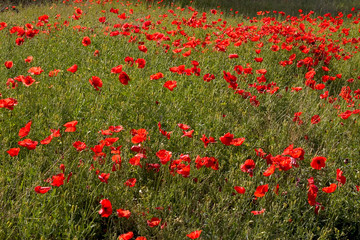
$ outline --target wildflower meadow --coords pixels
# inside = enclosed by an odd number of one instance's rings
[[[358,3],[343,5],[322,4],[323,8],[313,11],[307,8],[294,10],[284,3],[284,10],[273,8],[257,9],[255,1],[246,16],[246,7],[240,11],[228,4],[220,5],[197,1],[95,0],[63,0],[3,5],[0,15],[0,239],[176,239],[360,239],[360,233],[360,54],[360,7]]]

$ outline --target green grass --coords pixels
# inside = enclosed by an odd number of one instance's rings
[[[0,32],[0,75],[2,79],[1,98],[15,98],[19,103],[11,110],[0,108],[0,190],[0,239],[116,239],[121,234],[132,231],[135,237],[145,236],[149,239],[189,239],[186,235],[195,230],[202,230],[200,239],[354,239],[359,235],[360,203],[356,187],[359,183],[359,131],[358,113],[345,120],[337,116],[344,111],[357,109],[359,104],[354,92],[359,88],[358,24],[358,12],[352,12],[356,20],[341,16],[343,23],[329,17],[313,16],[293,18],[275,14],[263,15],[251,20],[229,14],[213,15],[205,5],[191,5],[200,8],[196,21],[206,12],[206,25],[221,18],[215,27],[205,29],[182,24],[179,29],[200,42],[188,57],[181,56],[188,48],[175,55],[173,42],[181,38],[181,45],[192,39],[178,33],[173,36],[166,31],[177,31],[173,21],[187,22],[193,14],[186,6],[182,11],[180,2],[172,6],[153,3],[116,2],[97,4],[93,0],[81,3],[57,3],[18,7],[19,13],[8,11],[0,13],[0,22],[6,22],[8,26]],[[305,85],[306,67],[296,67],[297,62],[307,57],[315,58],[314,49],[324,47],[322,54],[337,44],[340,51],[329,52],[333,57],[328,66],[328,73],[322,70],[323,60],[312,67],[316,70],[315,81],[320,84],[323,75],[343,74],[341,78],[324,83],[326,87],[322,90],[314,90]],[[268,167],[265,159],[256,156],[254,149],[260,148],[273,156],[280,155],[290,144],[305,149],[305,159],[299,162],[300,167],[284,171],[277,170],[269,178],[262,175]],[[125,130],[110,136],[120,138],[113,146],[121,146],[121,170],[112,171],[113,164],[109,147],[104,147],[105,162],[94,161],[91,149],[106,137],[98,132],[121,124]],[[169,173],[170,162],[160,167],[158,172],[146,169],[147,163],[160,163],[156,153],[162,149],[172,151],[172,160],[179,159],[180,154],[189,154],[191,170],[188,178]],[[149,138],[142,143],[148,157],[141,160],[142,167],[129,165],[129,159],[137,154],[130,150],[133,145],[130,129],[147,129]],[[28,137],[40,143],[34,151],[22,147],[18,156],[12,157],[5,151],[18,147],[19,131],[31,119],[32,123]],[[41,32],[20,46],[15,45],[16,35],[8,31],[15,26],[24,26],[29,22]],[[223,70],[238,77],[238,87],[256,96],[260,104],[255,106],[229,88],[223,77]],[[318,37],[315,42],[298,39],[285,44],[299,44],[288,51],[282,49],[273,53],[271,38],[279,40],[279,47],[290,36],[304,36],[299,28],[299,23],[304,23],[307,36]],[[7,88],[6,80],[21,75],[27,76],[29,68],[41,66],[43,74],[31,76],[38,82],[28,87],[19,82],[15,89]],[[140,33],[130,30],[131,37],[137,36],[136,41],[129,43],[130,36],[110,36],[103,33],[118,30],[112,26],[126,23],[140,26]],[[316,199],[324,208],[315,214],[315,207],[308,204],[308,180],[312,176],[319,191]],[[191,69],[193,59],[199,62],[200,76],[172,73],[169,68],[181,65]],[[61,172],[59,165],[65,164],[65,179],[71,171],[73,176],[60,187],[53,186],[45,180]],[[342,170],[348,181],[333,193],[325,193],[320,189],[336,182],[336,169]],[[219,170],[204,167],[196,169],[195,158],[199,156],[215,157],[219,162]],[[218,138],[228,132],[234,134],[235,138],[245,137],[245,142],[240,146],[224,146]],[[225,52],[215,51],[216,39],[225,40],[230,38],[228,33],[237,29],[238,36],[230,43]],[[131,80],[128,85],[122,85],[110,69],[121,64]],[[279,88],[275,94],[260,93],[248,84],[266,85],[274,81]],[[112,215],[106,219],[99,214],[101,199],[110,199],[113,208]],[[128,65],[123,61],[126,56],[146,59],[146,66],[142,70]],[[315,155],[327,157],[326,167],[320,170],[311,169],[310,162]],[[239,169],[247,158],[256,161],[253,178]],[[144,32],[151,34],[159,32],[169,36],[169,41],[148,41]],[[353,103],[351,107],[339,94],[344,86],[350,86]],[[60,129],[61,137],[55,138],[46,146],[39,142],[51,134],[50,129]],[[237,64],[245,67],[249,63],[254,74],[238,75],[233,69]],[[184,137],[178,123],[188,124],[194,130],[193,138]],[[269,184],[269,191],[261,198],[255,199],[256,186]],[[99,76],[104,83],[99,92],[88,82],[92,76]],[[257,83],[256,69],[266,69],[266,83]],[[51,27],[36,25],[39,16],[48,14]],[[74,120],[78,121],[76,132],[65,132],[64,124]],[[288,7],[266,5],[265,9],[252,4],[250,9],[265,10],[271,8],[288,12]],[[320,33],[320,22],[329,22],[331,28],[341,25],[337,33],[327,29]],[[119,218],[115,212],[119,208],[131,211],[130,219]],[[214,137],[217,143],[211,143],[206,149],[200,138],[204,135]],[[72,145],[75,141],[85,142],[88,148],[78,153]],[[261,54],[254,53],[258,43],[251,41],[252,36],[261,35]],[[37,186],[52,186],[51,191],[39,195],[33,190]],[[130,17],[124,21],[108,11],[115,8]],[[162,86],[169,80],[177,80],[177,86],[172,92]],[[161,218],[161,225],[151,228],[146,222],[153,217]],[[293,64],[283,67],[278,62],[288,60],[292,54],[297,54]],[[293,120],[295,112],[302,112],[303,125],[296,124]],[[337,100],[333,103],[319,97],[326,91]],[[166,132],[172,132],[170,140],[159,133],[158,121]],[[76,8],[82,8],[83,14],[79,20],[72,20]],[[136,186],[130,188],[123,184],[130,178],[137,178]],[[102,173],[111,173],[107,184],[100,181],[98,177]],[[214,74],[216,78],[209,83],[202,80],[206,73]],[[161,71],[165,77],[158,80],[150,80],[150,76]],[[147,54],[138,50],[138,42],[144,42],[148,50]],[[234,186],[246,187],[245,195],[235,193]],[[317,124],[311,124],[310,118],[318,114],[322,120]],[[91,44],[85,47],[81,42],[84,36],[90,36]],[[153,23],[148,30],[142,29],[142,22],[149,20]],[[74,64],[78,64],[78,71],[72,74],[66,70]],[[312,49],[307,55],[299,50],[301,44]],[[56,77],[49,77],[48,73],[56,68],[61,70]],[[10,70],[3,63],[11,60],[15,64]],[[207,36],[211,36],[209,45],[200,46]],[[263,214],[254,216],[251,212],[266,209]],[[29,64],[23,60],[31,55],[35,59]],[[343,40],[353,38],[355,43],[342,44]],[[303,91],[291,92],[291,87],[302,87]],[[344,28],[350,28],[348,37],[340,31]],[[98,18],[106,15],[106,24],[100,23]],[[342,57],[352,55],[350,59],[335,59],[336,54]],[[233,52],[240,56],[236,59],[228,59]],[[164,52],[163,44],[171,45],[168,52]],[[300,33],[285,33],[289,27]],[[263,57],[262,63],[253,60],[258,56]],[[278,183],[279,190],[278,196],[273,190]],[[233,46],[241,38],[242,46]],[[80,32],[74,26],[85,27]],[[99,50],[99,56],[94,56],[94,50]],[[63,25],[64,21],[69,21],[69,26]],[[354,77],[352,84],[346,81]],[[172,8],[176,16],[169,13]]]

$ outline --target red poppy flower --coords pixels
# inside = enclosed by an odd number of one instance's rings
[[[191,239],[196,239],[200,237],[202,230],[198,230],[191,232],[192,233],[185,235]]]
[[[23,39],[25,38],[20,37],[15,40],[16,45],[20,46],[21,45],[23,44],[25,40]]]
[[[349,118],[353,113],[354,112],[350,110],[346,110],[346,111],[338,115],[340,117],[345,120]]]
[[[187,57],[191,55],[191,49],[190,49],[181,55],[183,55],[183,57]]]
[[[62,173],[52,176],[52,181],[51,185],[54,186],[58,187],[64,184],[65,176],[64,178],[64,173]]]
[[[135,239],[136,240],[147,240],[147,238],[143,236],[140,236]]]
[[[7,23],[5,22],[0,22],[0,31],[7,27]]]
[[[22,83],[27,87],[31,86],[35,81],[35,78],[34,80],[31,76],[27,76],[22,78]]]
[[[141,69],[145,67],[146,62],[145,59],[141,58],[138,59],[134,62],[138,65],[136,66]]]
[[[206,74],[203,76],[203,80],[207,82],[210,82],[211,80],[215,79],[215,78],[214,74]]]
[[[244,164],[241,165],[241,170],[244,172],[249,173],[250,177],[253,177],[253,171],[255,167],[255,163],[254,160],[250,159],[247,159]]]
[[[97,91],[101,90],[98,88],[100,88],[104,85],[103,84],[102,80],[98,77],[97,76],[93,76],[91,77],[93,78],[89,79],[89,83],[94,87],[96,91]]]
[[[120,169],[122,160],[120,155],[118,154],[116,154],[111,157],[113,158],[111,158],[114,163],[118,164],[118,166]]]
[[[75,73],[78,69],[78,67],[75,63],[74,65],[68,68],[67,71],[72,72],[70,73]]]
[[[159,121],[158,123],[158,127],[161,134],[167,137],[167,139],[170,139],[171,137],[171,133],[173,132],[168,132],[162,129],[161,127],[161,123]]]
[[[310,164],[312,168],[317,169],[315,170],[319,170],[324,167],[325,167],[325,163],[327,159],[325,157],[319,156],[318,157],[314,157],[312,160],[311,164]]]
[[[27,63],[28,63],[32,62],[33,58],[32,56],[28,56],[24,61]]]
[[[110,146],[112,145],[120,139],[117,137],[115,138],[105,138],[105,139],[100,141],[102,145],[103,144],[106,146]]]
[[[62,172],[65,173],[65,165],[64,164],[60,164],[60,166],[59,167]]]
[[[143,21],[142,27],[144,30],[148,30],[150,25],[152,24],[151,21],[145,21],[144,23]]]
[[[339,183],[340,184],[344,185],[346,182],[346,178],[347,177],[343,176],[343,171],[342,171],[339,169],[337,169],[337,172],[336,179]]]
[[[141,158],[142,157],[136,156],[135,156],[129,160],[129,163],[134,166],[140,166],[142,169],[142,166],[140,162]]]
[[[199,156],[198,155],[195,161],[197,170],[203,166],[210,168],[210,167],[214,170],[218,170],[219,168],[219,164],[218,159],[217,159],[213,157],[204,157],[202,158]]]
[[[157,80],[164,77],[164,74],[160,72],[157,73],[150,76],[150,80]]]
[[[90,148],[94,153],[95,155],[93,157],[95,161],[102,158],[106,156],[106,152],[105,154],[103,151],[104,144],[99,144],[101,145],[95,145],[95,146]]]
[[[264,185],[262,185],[258,186],[254,194],[256,197],[262,197],[264,196],[267,191],[268,193],[268,184]]]
[[[314,183],[314,178],[312,177],[308,179],[309,186],[308,193],[308,201],[309,205],[313,206],[316,205],[316,199],[318,191],[318,189],[316,185]]]
[[[98,132],[105,136],[109,136],[114,134],[108,129],[106,130],[101,130]]]
[[[13,62],[11,61],[6,61],[4,64],[7,69],[11,69],[13,66]]]
[[[237,55],[239,54],[229,54],[229,58],[231,59],[240,57]]]
[[[260,69],[256,70],[257,75],[258,74],[262,74],[263,75],[267,73],[267,70],[265,69]]]
[[[55,70],[50,71],[48,75],[50,76],[48,77],[53,77],[57,76],[57,74],[62,70],[57,69],[53,69]]]
[[[46,187],[36,186],[34,189],[36,193],[43,194],[47,193],[51,188],[52,187]]]
[[[61,137],[60,130],[60,129],[55,130],[57,129],[50,129],[51,133],[52,133],[53,137]]]
[[[137,179],[135,178],[130,178],[132,179],[128,179],[124,184],[129,187],[134,187],[136,183]]]
[[[275,45],[274,44],[271,48],[272,51],[277,51],[281,48],[279,46]]]
[[[183,133],[182,137],[187,137],[192,138],[193,136],[192,135],[194,131],[195,130],[191,130],[187,132],[185,131],[183,131]]]
[[[84,46],[87,46],[91,44],[91,42],[90,38],[86,36],[86,37],[83,38],[82,43]]]
[[[235,138],[229,143],[234,146],[238,146],[242,145],[245,140],[245,138]]]
[[[13,110],[14,106],[15,106],[19,103],[18,102],[16,99],[12,98],[8,98],[4,99],[0,99],[0,108],[5,108],[11,110]]]
[[[142,142],[145,141],[148,133],[146,130],[147,129],[139,129],[137,130],[133,129],[132,128],[131,133],[133,136],[132,141],[131,139],[132,143],[137,144]]]
[[[241,194],[245,194],[246,191],[244,187],[236,186],[235,185],[234,189],[237,193]]]
[[[165,82],[163,86],[166,88],[167,88],[171,91],[173,91],[174,88],[177,87],[177,82],[175,81],[168,81],[166,82]]]
[[[119,236],[118,240],[131,240],[129,239],[133,238],[134,235],[133,232],[129,232],[124,234],[123,234]]]
[[[305,77],[308,81],[309,80],[313,79],[316,73],[312,67],[305,75]]]
[[[223,144],[229,146],[227,145],[231,145],[231,143],[234,137],[234,135],[229,133],[226,133],[224,136],[220,137],[220,140]]]
[[[76,8],[75,12],[77,13],[75,14],[82,15],[83,11],[79,8]]]
[[[190,172],[190,165],[180,164],[182,165],[178,165],[177,168],[178,170],[176,172],[181,175],[185,178],[189,176]]]
[[[110,177],[110,173],[100,173],[102,174],[98,175],[98,177],[101,182],[105,182],[107,185],[108,181],[109,177]]]
[[[163,150],[159,150],[156,154],[157,157],[159,157],[161,164],[165,165],[168,161],[169,162],[172,156],[172,152],[162,149]]]
[[[128,57],[125,57],[124,61],[131,66],[133,66],[134,62],[134,59],[132,57],[126,56]]]
[[[11,88],[14,89],[19,85],[13,80],[15,79],[12,78],[8,78],[7,83],[6,81],[7,88],[9,88],[11,84]]]
[[[129,210],[119,209],[115,210],[117,211],[118,217],[124,217],[128,219],[130,217],[131,213]]]
[[[18,134],[20,138],[22,138],[28,135],[30,131],[32,122],[31,119],[24,127],[19,130],[19,134]]]
[[[316,124],[320,122],[320,118],[319,115],[314,115],[311,119],[311,124]]]
[[[265,211],[265,209],[263,209],[259,211],[252,211],[250,212],[254,215],[259,215],[264,213]]]
[[[77,141],[73,143],[73,147],[75,147],[77,151],[82,151],[86,148],[86,144],[85,143],[80,141]]]
[[[294,115],[294,117],[292,121],[295,122],[299,123],[297,124],[300,125],[304,122],[300,119],[300,114],[301,116],[302,112],[296,112]]]
[[[279,184],[277,184],[273,190],[276,195],[278,195],[279,189]]]
[[[193,67],[189,70],[191,70],[191,72],[190,74],[187,70],[186,73],[187,75],[191,75],[192,72],[195,76],[200,76],[201,70],[202,69],[195,67]]]
[[[111,147],[113,146],[110,147],[112,155],[113,154],[119,154],[122,152],[120,151],[122,146],[121,145],[117,147]]]
[[[41,15],[43,16],[39,16],[38,19],[40,21],[45,22],[43,23],[48,23],[49,16],[47,15]]]
[[[271,166],[267,168],[263,174],[265,176],[269,176],[273,174],[274,173],[277,166],[274,164],[271,165]]]
[[[100,202],[100,203],[102,207],[99,211],[99,214],[103,217],[109,217],[112,213],[112,207],[111,202],[107,199],[102,199]]]
[[[147,223],[149,227],[154,227],[159,225],[161,221],[161,219],[154,217],[152,218],[150,219],[152,220],[147,220]]]
[[[316,84],[315,87],[316,90],[321,90],[325,88],[325,85],[323,84]]]
[[[100,17],[99,20],[100,23],[105,23],[106,19],[106,17]]]
[[[32,67],[28,70],[28,74],[29,73],[33,75],[39,75],[43,72],[45,71],[40,67]]]
[[[139,145],[135,145],[131,147],[131,151],[140,153],[141,152],[146,152],[145,149],[144,150],[141,146],[141,144],[137,144]]]
[[[169,70],[174,73],[178,73],[180,75],[184,73],[185,71],[185,65],[182,65],[178,66],[170,67]]]
[[[49,144],[52,140],[53,139],[53,135],[52,134],[50,135],[44,139],[40,141],[40,144],[45,145]]]
[[[189,126],[185,124],[179,123],[177,124],[179,128],[186,131],[186,130],[190,129],[190,126]]]
[[[122,72],[122,70],[123,66],[121,65],[117,65],[119,66],[114,67],[111,69],[111,73],[118,74]]]
[[[79,122],[75,120],[75,121],[68,122],[63,125],[64,126],[66,127],[65,132],[75,132],[76,130],[76,126],[78,123]]]
[[[336,184],[331,184],[329,185],[331,186],[322,188],[322,191],[326,193],[332,193],[336,190],[337,186]]]
[[[18,156],[20,149],[21,148],[12,148],[7,151],[7,152],[10,156],[15,157],[13,156]]]
[[[119,125],[120,126],[110,126],[109,129],[110,131],[118,133],[117,132],[123,131],[122,130],[124,129],[123,126]]]
[[[301,148],[296,148],[294,149],[293,149],[290,155],[292,156],[290,157],[294,157],[292,158],[303,160],[304,158],[305,151]]]
[[[121,72],[119,75],[119,81],[124,85],[128,85],[128,83],[130,80],[130,79],[126,72]]]
[[[25,78],[26,77],[22,75],[18,75],[20,76],[14,77],[14,81],[15,80],[19,82],[23,82]]]
[[[34,150],[36,147],[38,143],[37,141],[33,141],[30,139],[25,139],[23,140],[18,142],[18,146],[19,145],[23,147],[25,147],[29,150]]]
[[[258,149],[254,149],[256,153],[256,155],[262,158],[264,158],[267,154],[262,150],[264,149],[259,148]]]
[[[216,143],[216,140],[212,137],[207,138],[205,135],[206,134],[203,134],[202,138],[199,139],[202,140],[204,144],[204,148],[205,148],[207,147],[209,143]]]
[[[147,53],[148,50],[146,46],[144,45],[139,45],[138,48],[139,50],[145,53]]]
[[[304,88],[301,87],[292,87],[291,89],[293,90],[290,92],[295,92],[293,91],[298,92],[300,91]]]

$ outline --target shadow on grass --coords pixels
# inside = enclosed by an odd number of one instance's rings
[[[298,9],[302,9],[305,14],[311,11],[314,11],[316,15],[322,15],[326,13],[330,13],[333,15],[337,15],[339,11],[346,14],[351,12],[352,7],[360,8],[360,2],[351,0],[315,0],[317,1],[309,0],[193,0],[191,4],[189,0],[163,0],[167,3],[174,3],[181,6],[190,5],[203,10],[216,9],[219,5],[224,12],[229,12],[230,8],[242,15],[252,17],[256,16],[258,11],[281,11],[291,15],[299,15]]]

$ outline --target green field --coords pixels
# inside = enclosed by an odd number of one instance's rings
[[[4,7],[0,15],[0,74],[2,81],[0,89],[0,209],[0,239],[192,239],[324,239],[356,239],[360,237],[360,177],[359,168],[360,104],[359,9],[348,2],[322,2],[317,6],[327,6],[310,13],[310,3],[300,11],[283,1],[272,4],[259,1],[259,9],[248,1],[249,9],[228,2],[217,8],[217,3],[153,1],[84,1],[78,0]]]

